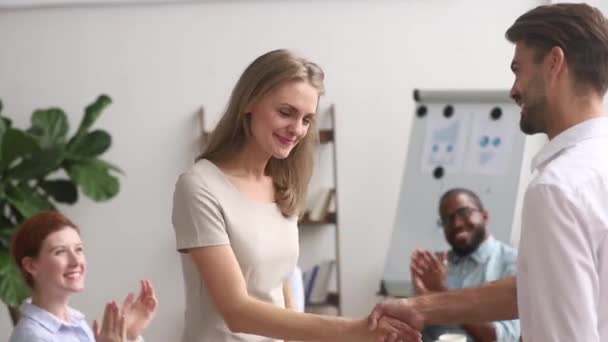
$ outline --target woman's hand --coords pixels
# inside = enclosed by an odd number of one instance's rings
[[[406,324],[398,320],[388,317],[383,317],[378,322],[377,326],[373,331],[368,328],[368,323],[367,319],[362,319],[353,321],[352,327],[344,337],[339,341],[350,342],[394,342],[401,341],[405,342],[416,341],[421,341],[421,337],[419,332],[411,328]]]
[[[140,336],[152,320],[154,318],[158,304],[158,300],[156,297],[155,292],[150,281],[146,280],[142,280],[139,295],[135,301],[134,296],[131,292],[125,300],[123,304],[123,312],[126,320],[127,336],[130,340],[136,340],[138,336]]]
[[[106,305],[102,322],[100,327],[96,320],[93,322],[93,329],[96,342],[127,342],[126,333],[126,324],[124,316],[115,302],[106,304]]]

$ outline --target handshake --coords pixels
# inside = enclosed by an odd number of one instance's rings
[[[416,310],[412,301],[408,299],[394,299],[385,301],[377,305],[367,318],[368,328],[374,334],[375,341],[380,342],[417,342],[421,341],[421,335],[420,331],[423,329],[425,321],[423,315]]]
[[[420,332],[424,326],[425,319],[416,307],[417,302],[424,298],[414,298],[410,299],[396,299],[384,301],[376,306],[367,319],[369,330],[375,332],[377,342],[385,341],[390,342],[402,341],[400,342],[421,341],[421,336]],[[425,295],[436,292],[447,291],[447,253],[436,255],[430,251],[418,249],[412,254],[410,266],[411,277],[416,295]]]

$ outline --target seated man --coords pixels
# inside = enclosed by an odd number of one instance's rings
[[[446,239],[451,247],[449,252],[434,253],[424,250],[416,250],[412,255],[411,266],[412,280],[416,295],[423,295],[429,293],[472,286],[514,275],[516,271],[516,251],[511,247],[493,238],[487,231],[488,214],[477,195],[468,189],[451,189],[442,196],[439,203],[440,224],[443,228]],[[518,341],[520,336],[520,328],[518,320],[472,324],[465,324],[458,326],[429,326],[423,332],[423,341],[435,342],[442,333],[459,333],[468,335],[468,341],[483,342],[498,341]]]

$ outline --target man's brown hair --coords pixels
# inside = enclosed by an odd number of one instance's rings
[[[564,51],[566,62],[571,69],[577,89],[594,90],[602,96],[608,88],[608,22],[604,16],[597,8],[584,4],[563,4],[546,5],[537,7],[520,16],[506,32],[506,38],[513,43],[521,42],[536,51],[535,62],[539,63],[553,47],[559,47]]]

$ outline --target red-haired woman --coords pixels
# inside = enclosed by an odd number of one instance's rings
[[[75,342],[120,342],[141,339],[140,334],[153,318],[157,305],[157,300],[153,289],[149,281],[142,281],[140,295],[136,300],[131,293],[125,301],[122,308],[115,302],[108,303],[105,308],[103,320],[99,326],[95,321],[93,331],[87,324],[82,313],[68,306],[68,302],[71,295],[84,289],[86,270],[86,260],[79,228],[65,216],[58,212],[51,211],[38,214],[25,221],[18,230],[12,241],[11,250],[12,255],[32,293],[31,303],[24,303],[21,309],[22,316],[11,335],[10,342],[50,341]]]

